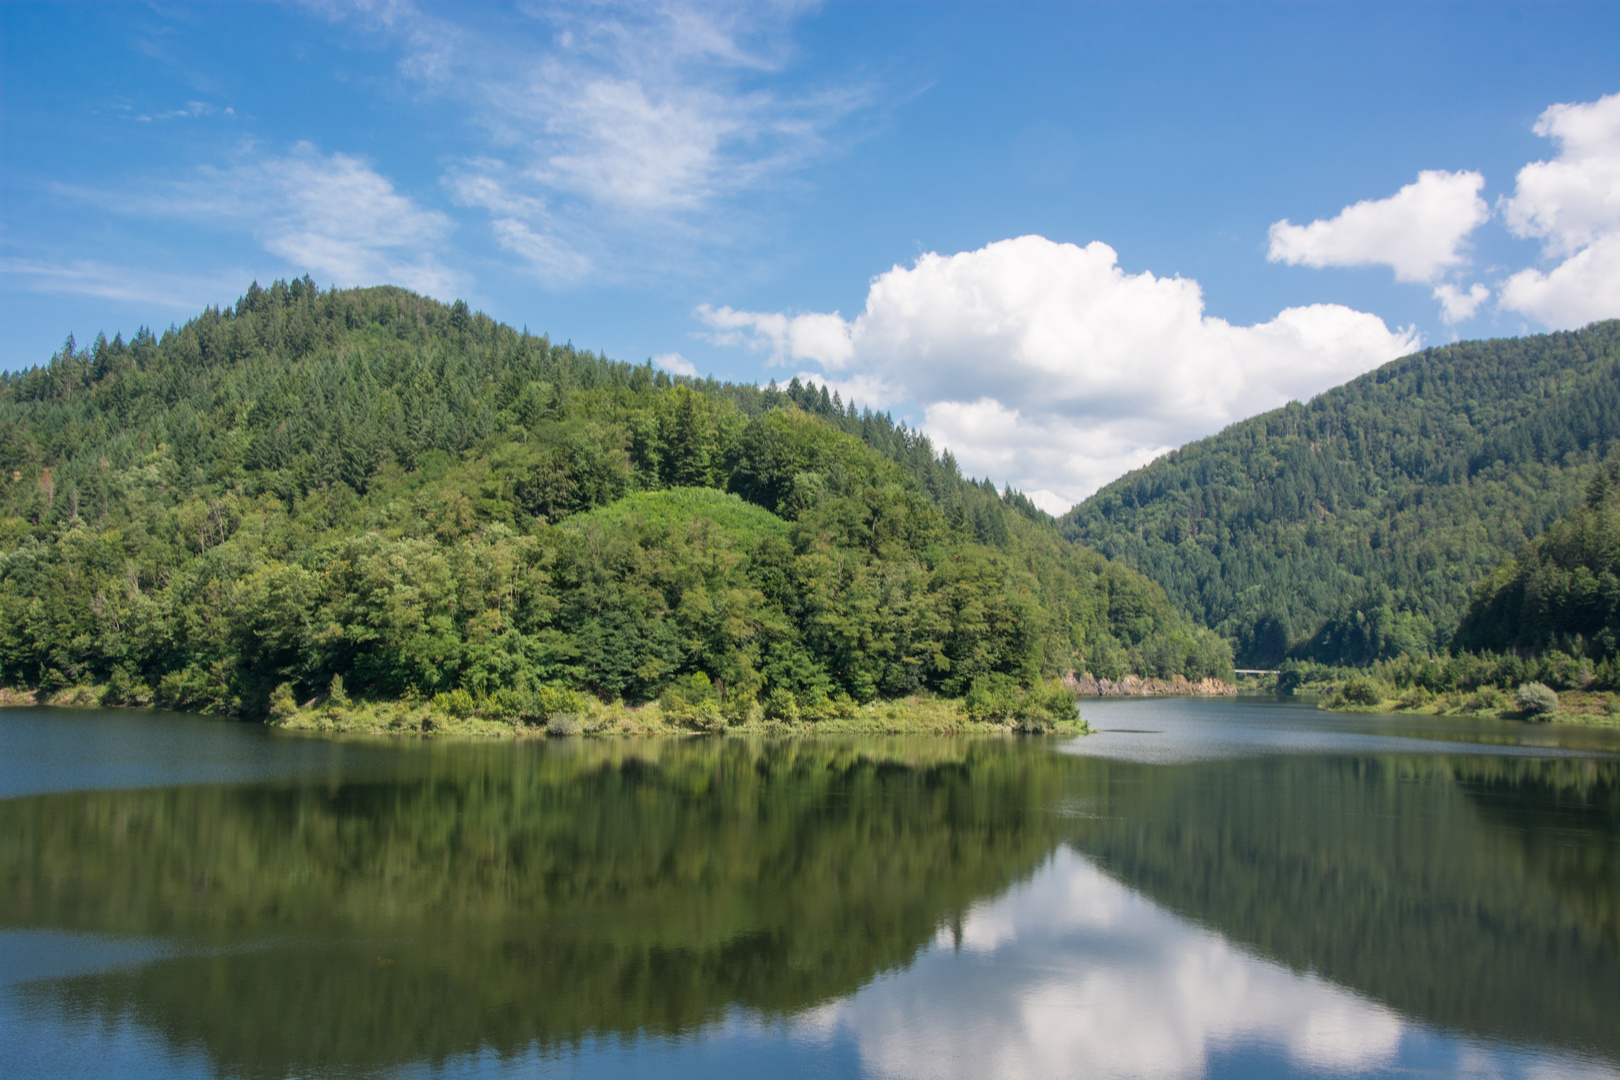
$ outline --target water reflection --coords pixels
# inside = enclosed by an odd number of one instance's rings
[[[1400,1056],[1406,1024],[1391,1010],[1322,979],[1258,960],[1215,932],[1184,922],[1105,875],[1087,860],[1065,849],[1035,880],[970,914],[958,935],[943,934],[938,948],[903,978],[891,979],[817,1014],[817,1022],[851,1031],[872,1074],[887,1076],[1055,1077],[1060,1076],[1202,1077],[1220,1051],[1236,1046],[1275,1048],[1293,1066],[1307,1070],[1344,1071],[1391,1065]]]
[[[1368,752],[1183,755],[1178,766],[1064,753],[1041,741],[859,740],[770,744],[700,740],[635,744],[415,745],[266,783],[54,792],[0,802],[0,1048],[55,1071],[230,1075],[546,1072],[668,1075],[720,1071],[911,1076],[1198,1076],[1428,1069],[1514,1075],[1587,1069],[1611,1076],[1620,1060],[1620,762],[1589,757]],[[1138,726],[1172,734],[1188,719],[1171,711]],[[82,1046],[78,1066],[48,1047]]]

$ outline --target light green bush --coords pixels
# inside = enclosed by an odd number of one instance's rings
[[[1545,717],[1557,711],[1558,705],[1558,694],[1553,690],[1541,682],[1528,682],[1519,686],[1515,694],[1515,703],[1519,711],[1527,716],[1536,718]]]

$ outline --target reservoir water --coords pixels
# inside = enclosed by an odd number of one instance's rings
[[[1323,714],[1308,706],[1246,699],[1085,701],[1096,735],[1080,739],[902,739],[462,742],[315,739],[227,721],[147,713],[0,709],[0,1074],[9,1076],[312,1077],[622,1076],[1133,1077],[1408,1075],[1620,1076],[1620,730],[1515,723]]]

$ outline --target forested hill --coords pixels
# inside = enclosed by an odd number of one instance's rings
[[[1562,652],[1612,661],[1620,652],[1620,455],[1613,455],[1591,476],[1582,505],[1508,559],[1480,584],[1455,636],[1454,644],[1460,650],[1532,653]]]
[[[1288,654],[1330,662],[1359,663],[1405,651],[1424,652],[1446,643],[1468,605],[1471,589],[1502,560],[1578,504],[1595,469],[1620,431],[1620,320],[1574,332],[1453,344],[1400,359],[1303,404],[1292,403],[1183,448],[1105,487],[1061,519],[1065,534],[1154,577],[1186,612],[1236,641],[1239,663],[1268,667]]]
[[[106,684],[110,698],[261,715],[271,701],[321,692],[339,674],[351,693],[408,699],[444,695],[493,716],[529,716],[541,691],[563,688],[636,702],[672,692],[720,703],[733,721],[766,711],[814,716],[837,701],[1026,684],[1073,668],[1201,677],[1231,668],[1224,642],[1189,623],[1147,579],[1062,540],[1053,522],[1020,495],[968,480],[916,432],[796,382],[784,390],[684,379],[584,352],[394,288],[321,292],[306,279],[259,289],[168,332],[67,345],[46,364],[0,380],[0,680],[29,687]]]

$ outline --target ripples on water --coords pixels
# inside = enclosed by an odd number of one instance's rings
[[[1615,731],[1421,718],[1349,717],[1254,701],[1104,701],[1083,705],[1098,735],[1077,741],[897,740],[479,743],[314,740],[198,717],[32,710],[0,711],[0,1073],[20,1075],[468,1075],[1275,1076],[1407,1073],[1616,1076],[1620,1068],[1620,745]]]

